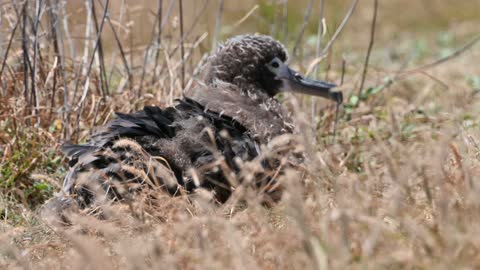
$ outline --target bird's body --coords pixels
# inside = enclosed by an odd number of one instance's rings
[[[118,184],[131,181],[133,189],[137,187],[136,183],[143,183],[147,177],[157,186],[163,186],[173,193],[178,193],[178,187],[190,191],[201,186],[211,190],[215,189],[220,201],[224,201],[228,196],[230,192],[225,178],[219,170],[204,171],[202,184],[196,184],[188,173],[191,168],[199,169],[212,163],[221,155],[233,171],[238,171],[238,167],[233,160],[235,156],[243,160],[251,160],[258,155],[256,143],[249,135],[246,128],[236,121],[224,114],[206,110],[204,106],[189,98],[178,100],[175,106],[162,109],[155,107],[146,107],[141,111],[131,114],[117,114],[119,117],[110,122],[99,132],[93,135],[87,143],[82,145],[64,145],[63,150],[70,158],[71,169],[64,182],[63,191],[68,194],[76,194],[82,207],[91,204],[94,197],[95,183],[101,183],[112,182],[102,187],[117,199],[122,199],[122,192],[116,191],[114,180]],[[82,178],[83,173],[87,178],[83,181],[77,181]]]
[[[301,92],[322,96],[341,103],[341,93],[331,92],[332,84],[305,79],[285,65],[287,55],[283,46],[268,36],[246,35],[233,38],[223,44],[209,60],[203,70],[203,81],[188,96],[177,101],[176,105],[167,108],[147,107],[138,112],[130,114],[117,113],[117,117],[92,135],[86,143],[81,145],[65,144],[62,150],[70,159],[70,170],[64,181],[63,196],[72,198],[82,207],[88,206],[102,198],[122,200],[125,196],[146,186],[162,187],[174,194],[182,191],[191,192],[200,187],[213,191],[218,202],[225,202],[235,188],[231,174],[238,176],[242,164],[258,157],[261,153],[261,147],[277,136],[293,132],[293,127],[281,104],[273,97],[284,88],[296,88]],[[259,161],[266,170],[277,166],[280,160],[264,158]],[[272,177],[263,177],[269,182]]]

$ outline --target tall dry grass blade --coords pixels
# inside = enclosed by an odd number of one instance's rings
[[[368,70],[369,61],[371,52],[374,44],[376,25],[377,20],[378,4],[378,0],[372,0],[374,1],[373,14],[371,27],[370,32],[370,36],[369,43],[365,60],[363,69],[361,82],[358,91],[358,97],[361,97]]]
[[[323,37],[326,31],[325,27],[324,18],[324,9],[325,11],[324,4],[325,0],[320,0],[319,3],[319,15],[317,29],[317,36],[315,54],[316,58],[320,58],[321,56],[321,49]],[[318,73],[320,61],[317,65],[316,63],[313,73],[313,77],[314,79],[318,79]]]
[[[98,36],[97,40],[98,54],[97,53],[99,64],[99,74],[100,82],[102,97],[106,99],[106,96],[110,94],[106,73],[103,48],[102,37],[102,33],[99,28],[98,18],[96,12],[95,0],[91,0],[91,6],[94,25],[96,31],[96,35]],[[104,15],[102,18],[102,26],[104,21],[107,17],[109,0],[107,0],[106,5],[104,11]]]
[[[221,23],[223,11],[223,0],[218,0],[218,4],[217,15],[215,25],[212,42],[212,52],[215,51],[217,42],[218,41],[218,37],[220,33]]]
[[[139,90],[137,94],[138,99],[142,96],[143,92],[145,78],[148,61],[148,59],[150,52],[151,47],[155,37],[155,30],[157,22],[157,20],[161,19],[157,15],[154,23],[154,27],[152,28],[151,39],[145,51],[144,56],[142,71],[140,81],[140,85]],[[165,16],[164,15],[161,22],[160,29],[157,31],[161,31],[165,25],[170,16],[171,13],[175,2],[175,0],[171,0],[167,8],[167,10]],[[160,74],[162,73],[160,70]]]
[[[79,102],[76,108],[77,114],[76,123],[74,133],[78,133],[80,117],[83,110],[84,104],[90,87],[90,75],[93,65],[95,58],[96,53],[100,43],[101,36],[108,11],[109,4],[110,0],[106,0],[104,12],[102,18],[101,23],[98,30],[96,40],[90,61],[88,67],[84,84],[83,92]],[[94,10],[92,7],[92,14]],[[92,16],[96,16],[93,13]]]
[[[158,8],[156,16],[159,18],[157,22],[156,44],[157,47],[155,51],[155,62],[153,70],[152,82],[152,85],[154,85],[158,78],[157,70],[160,57],[160,51],[162,43],[162,29],[161,25],[162,21],[163,1],[164,0],[159,0],[158,3]]]
[[[184,35],[183,30],[184,32],[183,20],[184,22],[183,13],[183,0],[179,0],[179,7],[180,27],[180,46],[181,52],[180,50],[181,68],[181,82],[182,94],[185,88],[185,72],[184,53],[185,55],[184,48]]]
[[[479,42],[480,42],[480,35],[477,35],[470,41],[450,54],[435,61],[431,63],[425,64],[408,70],[402,71],[401,70],[397,76],[402,77],[432,68],[442,64],[461,55],[462,54],[467,51],[474,46]]]
[[[187,54],[183,62],[187,62],[189,60],[193,57],[194,50],[198,48],[201,43],[207,38],[208,34],[206,33],[203,34],[196,39],[194,40],[193,44]],[[190,78],[187,83],[184,90],[184,93],[188,91],[192,85],[194,78],[195,80],[196,73],[197,69],[193,69],[193,74],[191,74]]]
[[[341,104],[342,103],[338,102],[336,103],[335,112],[333,126],[333,136],[332,140],[334,144],[336,143],[336,139],[337,127],[339,116],[339,112]]]
[[[28,108],[32,106],[31,101],[29,97],[29,71],[32,71],[30,60],[28,49],[28,41],[29,37],[27,33],[27,28],[28,6],[29,1],[26,1],[22,9],[22,45],[23,67],[23,76],[24,92],[24,96],[26,107],[24,111],[24,116],[28,116],[27,115]],[[31,124],[30,118],[26,118],[27,125]]]
[[[191,25],[187,31],[183,33],[182,40],[186,40],[187,37],[192,33],[196,26],[198,26],[198,23],[207,10],[209,0],[205,0],[201,10],[200,11],[195,17],[193,20]],[[193,49],[197,48],[199,44],[199,41],[202,41],[205,37],[205,33],[195,38],[197,39],[193,42],[193,46],[190,47],[189,53],[187,53],[179,63],[182,64],[186,63],[190,58],[191,54],[193,51]],[[180,42],[175,45],[175,47],[169,52],[168,53],[168,58],[173,58],[176,53],[180,47],[181,43]],[[164,69],[168,66],[166,62],[164,62],[160,69],[159,74],[163,74]],[[189,80],[189,81],[183,89],[183,93],[187,90],[191,80]],[[175,66],[178,67],[178,65]]]
[[[287,43],[288,25],[288,0],[283,0],[283,8],[282,27],[282,43],[285,44]]]
[[[183,35],[183,40],[186,40],[187,37],[190,36],[193,31],[200,21],[207,10],[209,0],[205,0],[201,10],[196,15],[192,22],[191,26],[189,28]],[[181,43],[180,42],[174,45],[176,46],[169,53],[169,57],[172,58],[176,53],[180,47]],[[165,64],[161,67],[161,71],[165,68]]]
[[[57,34],[55,30],[56,25],[58,22],[58,14],[54,4],[52,4],[52,0],[47,0],[48,20],[49,20],[51,37],[51,43],[53,43],[53,48],[55,56],[54,63],[53,76],[52,91],[50,103],[50,107],[48,119],[51,123],[54,109],[56,107],[55,100],[56,95],[57,85],[58,70],[56,66],[58,63],[60,56],[59,48],[58,43],[58,38]]]
[[[246,14],[232,25],[232,29],[235,29],[249,18],[259,7],[259,5],[254,5]]]
[[[324,29],[324,0],[320,0],[319,3],[319,16],[317,28],[317,33],[316,48],[315,53],[316,59],[322,59],[321,56],[321,51],[322,39],[324,35],[326,29]],[[317,116],[316,109],[316,99],[312,98],[311,99],[311,117],[312,121],[314,121],[316,114]],[[319,60],[315,65],[314,69],[313,70],[313,77],[314,79],[318,79],[319,73],[319,66],[321,61]],[[316,143],[316,138],[317,137],[313,136],[313,142]]]
[[[83,76],[86,80],[88,78],[87,74],[88,70],[88,65],[87,67],[89,53],[90,41],[90,36],[92,28],[92,9],[90,8],[91,0],[84,0],[86,21],[85,26],[85,32],[84,47],[82,60],[79,66],[76,74],[74,90],[73,93],[72,104],[79,104],[77,101],[77,96],[82,79]],[[67,120],[69,120],[72,111],[78,111],[78,106],[75,109],[68,109]],[[70,134],[67,132],[67,139],[69,139]]]
[[[340,85],[341,87],[344,83],[344,81],[346,70],[346,61],[345,57],[342,57],[342,65],[341,76]]]
[[[32,78],[31,79],[31,87],[33,99],[32,113],[36,118],[36,126],[40,126],[41,119],[39,114],[40,100],[40,96],[38,90],[36,86],[37,79],[38,65],[38,53],[39,55],[38,48],[39,44],[38,43],[38,29],[39,25],[44,4],[44,0],[35,1],[37,2],[35,7],[36,13],[34,22],[32,26],[33,34],[34,38],[33,45],[33,71],[31,74]]]
[[[278,39],[278,23],[280,19],[279,19],[281,15],[281,11],[278,7],[279,1],[272,1],[273,3],[273,20],[270,31],[270,35],[273,37]]]
[[[89,89],[90,76],[93,66],[97,52],[101,46],[101,37],[103,30],[104,24],[106,20],[106,17],[108,13],[109,0],[107,0],[102,18],[101,24],[97,30],[97,34],[92,53],[88,66],[86,66],[86,71],[84,75],[86,77],[83,90],[83,93],[80,99],[78,106],[82,106],[83,104]],[[94,2],[93,0],[90,1],[91,15],[91,18],[93,18],[93,25],[95,26],[96,17],[95,13]],[[102,92],[102,97],[107,93]],[[100,75],[100,79],[101,77],[103,75]],[[99,57],[102,58],[104,57]]]
[[[61,30],[58,23],[55,26],[55,36],[57,37],[57,45],[59,48],[60,68],[60,72],[62,77],[63,85],[63,98],[62,121],[63,122],[62,127],[64,132],[64,136],[66,140],[70,140],[70,119],[71,107],[69,101],[69,95],[70,97],[69,88],[67,82],[67,76],[65,54],[65,46],[63,31],[67,37],[68,37],[70,44],[71,53],[75,53],[72,40],[71,40],[68,28],[67,18],[64,7],[62,7],[63,13],[63,21],[64,31]],[[54,10],[52,11],[56,16],[58,18],[59,11],[58,6],[58,0],[54,0],[53,8]],[[59,40],[60,44],[58,44]]]
[[[60,10],[63,18],[62,22],[64,31],[63,31],[67,41],[68,41],[68,45],[71,59],[72,58],[76,56],[76,54],[75,45],[71,36],[71,32],[72,32],[69,27],[69,23],[68,20],[69,16],[66,11],[65,7],[67,6],[68,0],[64,0],[61,2],[63,2],[60,6]],[[60,0],[54,0],[57,7],[57,9],[59,5],[58,1]],[[62,42],[63,44],[63,40],[62,38]],[[59,12],[56,13],[59,14]]]
[[[111,21],[110,16],[107,16],[107,20],[114,37],[115,42],[120,52],[122,62],[124,66],[124,68],[127,74],[128,82],[130,87],[133,87],[133,77],[126,56],[124,49],[117,32]],[[112,70],[110,74],[112,74],[115,67],[115,65],[112,65]],[[106,82],[107,80],[107,85],[109,84],[110,80],[110,79],[105,78]],[[100,3],[103,9],[105,9],[105,8],[101,2]],[[108,77],[111,78],[111,76]]]
[[[360,0],[353,0],[349,10],[342,21],[340,25],[336,30],[331,38],[322,51],[322,55],[326,54],[330,49],[334,42],[342,31],[353,14],[357,5],[359,1]]]
[[[304,34],[306,28],[310,19],[313,8],[313,0],[309,0],[307,10],[306,8],[302,24],[300,30],[293,47],[292,54],[293,57],[297,57],[297,54],[298,46],[300,43]]]
[[[6,82],[6,80],[4,81],[3,73],[5,68],[8,57],[8,55],[12,46],[12,42],[13,42],[16,31],[21,21],[21,17],[19,16],[12,30],[11,31],[7,46],[6,45],[5,52],[3,57],[2,64],[0,70],[0,84],[2,85],[3,91],[3,95],[6,96],[7,94],[7,90],[5,86]],[[24,8],[22,8],[22,13],[24,10]],[[23,4],[26,5],[27,1]]]

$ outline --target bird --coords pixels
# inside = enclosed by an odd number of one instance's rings
[[[209,190],[218,203],[226,202],[239,183],[231,177],[240,174],[242,164],[259,158],[262,153],[262,145],[267,145],[277,137],[294,132],[294,124],[276,96],[284,92],[293,92],[322,97],[340,104],[343,100],[342,92],[334,90],[336,84],[307,78],[287,65],[288,54],[284,45],[270,36],[255,34],[244,34],[231,38],[219,45],[203,66],[198,85],[191,91],[180,98],[171,107],[145,106],[142,110],[132,113],[116,113],[116,117],[105,125],[100,127],[82,144],[65,143],[60,150],[69,158],[69,170],[64,179],[61,198],[83,209],[104,200],[123,201],[130,195],[146,187],[163,189],[172,195],[194,193],[199,189]],[[264,158],[260,160],[261,168],[267,170],[277,167],[280,160]],[[263,178],[266,182],[272,179],[271,175]]]

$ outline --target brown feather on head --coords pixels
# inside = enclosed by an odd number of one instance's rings
[[[230,85],[229,90],[239,90],[241,94],[246,95],[255,100],[262,102],[282,91],[290,91],[319,96],[341,103],[343,99],[342,93],[330,90],[336,86],[330,83],[306,78],[286,65],[288,55],[284,46],[279,42],[269,36],[248,34],[234,37],[219,46],[216,51],[208,60],[208,64],[205,66],[203,79],[207,86],[217,88],[225,88],[225,84]]]
[[[219,46],[214,54],[209,58],[204,77],[204,82],[208,85],[214,86],[219,81],[235,85],[244,93],[248,93],[249,91],[262,90],[266,95],[274,89],[264,89],[268,86],[263,85],[263,80],[262,75],[266,72],[265,67],[272,59],[277,58],[284,62],[287,60],[288,56],[286,49],[281,43],[269,36],[247,34],[234,37]],[[274,96],[271,92],[268,96]]]

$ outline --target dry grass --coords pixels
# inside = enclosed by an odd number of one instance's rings
[[[480,185],[477,180],[480,175],[480,50],[478,45],[440,65],[414,73],[404,72],[448,55],[478,34],[478,17],[471,15],[478,5],[475,1],[417,1],[407,10],[403,1],[381,1],[375,40],[362,97],[357,97],[369,36],[372,8],[368,1],[359,5],[327,57],[321,62],[320,75],[338,83],[344,77],[343,89],[346,99],[337,128],[336,142],[332,143],[331,130],[335,109],[320,100],[296,96],[284,96],[285,104],[295,112],[308,158],[305,172],[290,171],[279,180],[286,186],[282,199],[275,207],[263,207],[253,191],[241,190],[244,201],[218,206],[209,203],[209,194],[201,192],[190,198],[183,196],[173,198],[161,192],[140,195],[130,204],[104,205],[105,221],[86,215],[71,215],[73,225],[68,227],[49,225],[38,218],[38,207],[59,189],[65,162],[58,151],[59,144],[65,140],[83,141],[93,126],[103,124],[115,111],[130,112],[145,104],[168,105],[181,94],[181,72],[184,64],[187,89],[193,85],[197,64],[210,47],[214,28],[217,8],[212,0],[196,22],[195,15],[204,10],[201,1],[184,1],[184,62],[180,61],[178,6],[174,4],[159,36],[156,0],[141,7],[129,1],[111,1],[109,19],[104,21],[102,39],[97,39],[103,20],[105,1],[94,1],[96,12],[89,17],[84,6],[92,8],[92,1],[69,3],[62,9],[62,1],[14,1],[1,3],[0,62],[3,66],[0,90],[0,266],[10,269],[22,268],[135,269],[142,268],[213,269],[384,269],[475,269],[480,267]],[[219,40],[241,31],[272,33],[292,46],[302,25],[303,9],[289,5],[289,21],[284,21],[282,2],[272,6],[269,1],[246,1],[241,14],[231,15],[232,3],[225,1]],[[315,60],[316,32],[315,10],[305,31],[294,65],[306,71]],[[327,33],[323,45],[327,42],[347,10],[350,1],[326,1]],[[170,0],[163,3],[162,18],[167,18]],[[239,21],[255,4],[260,6],[249,17]],[[346,68],[342,75],[342,58]]]

